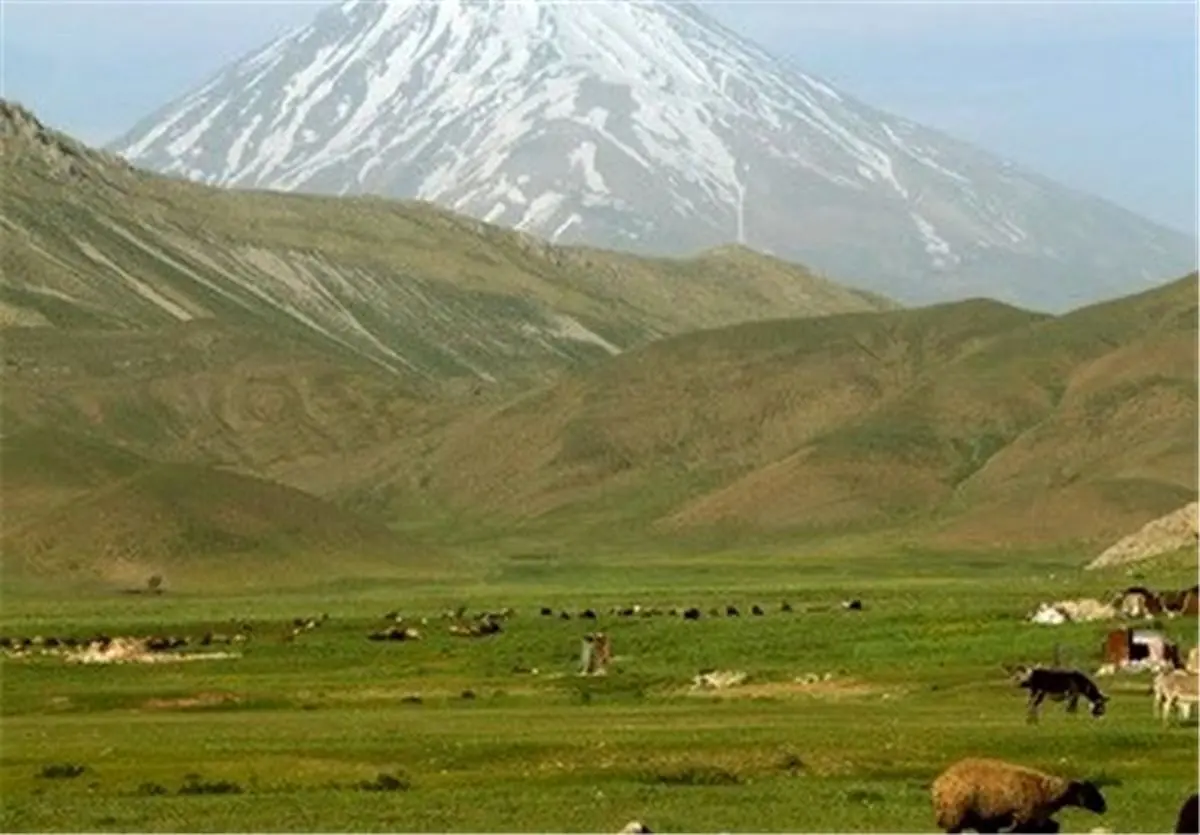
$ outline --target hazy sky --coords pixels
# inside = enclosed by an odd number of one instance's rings
[[[829,3],[728,0],[703,4],[722,21],[802,69],[821,76],[869,104],[937,128],[995,152],[1071,186],[1106,197],[1148,217],[1192,233],[1196,232],[1197,20],[1195,2],[977,3]],[[191,88],[226,64],[288,29],[307,23],[324,2],[203,0],[132,2],[1,0],[3,94],[32,107],[42,120],[95,144],[112,139],[154,109]]]

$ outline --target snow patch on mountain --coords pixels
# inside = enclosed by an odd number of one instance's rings
[[[838,277],[910,301],[931,301],[962,290],[1051,309],[1137,288],[1143,271],[1165,278],[1192,267],[1195,243],[1103,202],[1065,189],[958,141],[872,108],[808,73],[795,71],[686,3],[609,0],[564,4],[538,0],[351,0],[321,11],[312,22],[232,64],[194,90],[137,125],[112,147],[137,164],[221,185],[345,194],[368,193],[417,198],[550,239],[675,255],[736,241],[811,265]]]

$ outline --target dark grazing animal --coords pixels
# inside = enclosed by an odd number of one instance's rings
[[[1032,724],[1038,721],[1038,707],[1047,698],[1059,702],[1065,701],[1068,714],[1076,712],[1080,698],[1086,698],[1091,704],[1091,715],[1096,718],[1104,715],[1108,699],[1090,678],[1078,670],[1033,667],[1022,669],[1018,674],[1018,687],[1029,690],[1028,719]]]
[[[694,607],[685,610],[682,615],[683,619],[688,620],[697,620],[700,618],[701,614],[700,610]]]
[[[1174,829],[1174,833],[1194,833],[1200,835],[1200,820],[1198,820],[1198,802],[1200,802],[1200,795],[1193,793],[1184,803],[1180,809]]]

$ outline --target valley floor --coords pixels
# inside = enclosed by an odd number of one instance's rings
[[[1007,678],[1001,664],[1051,661],[1057,648],[1064,662],[1094,672],[1106,624],[1037,627],[1022,620],[1040,601],[1102,593],[1132,583],[1128,576],[1079,571],[1084,559],[916,556],[839,562],[744,556],[741,564],[701,558],[666,571],[582,565],[575,578],[516,557],[460,592],[447,583],[346,585],[251,596],[121,595],[69,600],[7,592],[0,628],[4,635],[200,634],[238,619],[255,627],[239,658],[178,664],[68,665],[52,657],[3,661],[0,769],[3,831],[615,831],[636,818],[657,831],[932,831],[928,783],[947,764],[965,755],[999,756],[1063,774],[1101,779],[1110,809],[1102,818],[1075,809],[1060,814],[1063,831],[1169,832],[1180,804],[1198,783],[1195,722],[1165,728],[1153,718],[1146,676],[1097,679],[1114,700],[1101,720],[1049,703],[1039,725],[1026,724],[1023,692]],[[450,636],[439,614],[463,603],[472,611],[516,608],[503,633],[477,639]],[[616,659],[608,676],[576,676],[582,635],[599,628],[611,634]],[[367,641],[390,609],[430,618],[420,642]],[[744,670],[748,683],[715,694],[690,692],[691,679],[702,669]],[[635,605],[705,609],[701,620],[609,616],[609,607]],[[1168,588],[1194,583],[1195,565],[1185,563],[1137,581]],[[287,642],[291,620],[324,612],[329,621]],[[598,622],[539,616],[540,607],[600,612]],[[1187,647],[1195,643],[1195,620],[1175,620],[1166,628]],[[741,618],[710,618],[709,607],[738,605]],[[848,596],[863,600],[862,612],[839,607]],[[73,778],[54,765],[84,766]]]

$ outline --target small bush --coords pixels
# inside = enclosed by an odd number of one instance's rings
[[[778,766],[779,770],[792,774],[800,772],[804,770],[806,766],[801,757],[793,752],[787,752],[781,756]]]
[[[411,787],[411,781],[402,773],[398,776],[386,773],[380,773],[374,781],[362,781],[356,786],[362,791],[408,791]]]
[[[240,794],[244,792],[243,788],[236,783],[229,781],[204,781],[195,775],[187,775],[184,783],[180,788],[177,793],[181,795],[224,794]]]
[[[645,777],[643,781],[666,785],[689,786],[739,785],[743,780],[737,775],[725,769],[715,766],[702,765],[700,766],[689,766],[671,771],[651,773]]]
[[[876,791],[857,789],[847,791],[845,795],[847,802],[865,805],[869,805],[885,801],[884,795]]]
[[[39,774],[40,777],[46,779],[72,779],[81,775],[87,770],[86,766],[69,763],[44,765]]]

